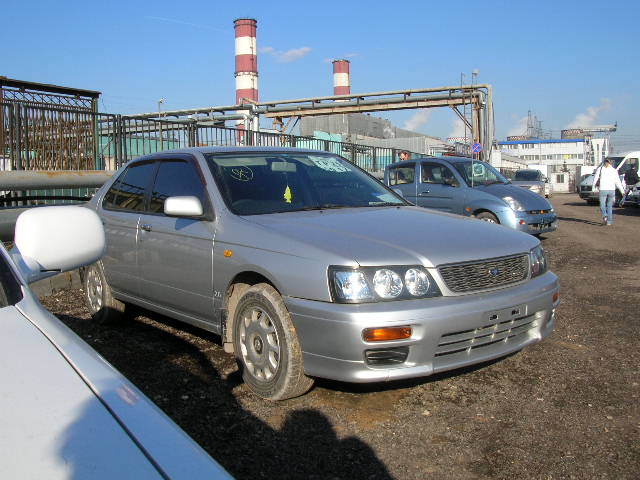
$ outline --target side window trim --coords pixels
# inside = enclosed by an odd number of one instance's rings
[[[158,167],[157,159],[147,159],[133,162],[126,167],[107,191],[101,200],[101,206],[104,210],[111,211],[116,211],[134,213],[144,213],[148,211],[150,192],[150,187],[156,176]],[[120,185],[132,167],[146,163],[153,164],[153,171],[151,175],[149,175],[150,179],[145,186],[143,201],[143,209],[132,209],[108,206],[106,201],[109,195],[109,192],[118,185]],[[118,200],[118,195],[116,195],[115,200]]]

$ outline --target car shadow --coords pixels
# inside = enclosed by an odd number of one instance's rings
[[[339,437],[335,425],[320,411],[306,406],[303,398],[285,401],[280,404],[258,399],[243,385],[232,355],[222,353],[219,336],[150,312],[109,325],[98,324],[89,319],[70,314],[57,314],[59,318],[85,340],[150,398],[233,476],[240,479],[271,478],[300,478],[317,479],[349,477],[355,479],[392,479],[391,475],[370,446],[355,436]],[[244,408],[240,402],[264,402],[259,408],[260,414],[278,416],[278,412],[287,412],[277,429]]]

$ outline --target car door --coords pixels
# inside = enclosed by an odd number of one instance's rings
[[[104,226],[106,241],[106,250],[102,259],[108,283],[114,290],[133,295],[137,295],[139,290],[137,268],[137,238],[138,224],[145,205],[145,193],[152,180],[155,167],[153,160],[133,162],[125,169],[109,189],[105,195],[100,208],[100,215]]]
[[[403,164],[396,166],[389,167],[388,180],[388,186],[398,193],[399,193],[408,201],[415,204],[416,202],[416,171],[415,173],[416,164],[412,162],[413,163]]]
[[[462,213],[462,206],[464,193],[454,173],[446,165],[435,162],[420,162],[420,174],[417,192],[417,205],[420,206],[460,214]]]
[[[141,216],[138,246],[138,272],[140,280],[140,295],[142,299],[158,307],[168,309],[205,320],[213,317],[213,291],[212,268],[214,228],[213,214],[206,191],[204,178],[193,158],[189,156],[162,158],[159,164],[149,201],[149,210]],[[203,205],[204,216],[196,218],[178,218],[164,214],[164,200],[175,196],[196,196]]]

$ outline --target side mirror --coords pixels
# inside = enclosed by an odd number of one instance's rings
[[[203,208],[199,199],[194,196],[177,196],[173,197],[170,197],[165,200],[164,207],[164,212],[166,215],[180,217],[198,217],[203,215]]]
[[[105,237],[102,223],[95,211],[79,206],[50,206],[48,207],[37,207],[22,213],[16,221],[14,245],[10,253],[25,279],[29,283],[96,262],[103,255],[105,248]]]

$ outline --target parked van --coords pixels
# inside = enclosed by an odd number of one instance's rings
[[[632,151],[624,153],[611,155],[607,157],[611,164],[618,172],[623,185],[626,189],[626,184],[624,177],[627,171],[635,166],[637,170],[640,160],[640,151]],[[602,166],[601,163],[593,174],[589,175],[580,182],[579,196],[589,203],[597,203],[599,200],[599,188],[593,186],[594,177]],[[616,191],[616,200],[615,204],[618,205],[622,197],[618,191]]]

